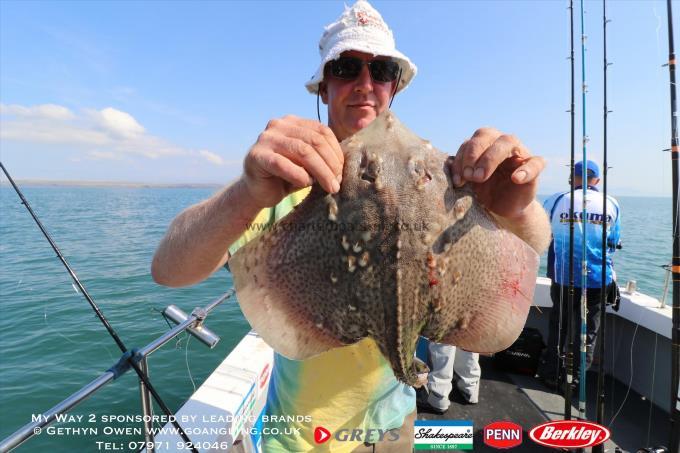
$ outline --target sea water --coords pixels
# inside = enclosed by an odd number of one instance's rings
[[[0,190],[0,424],[0,439],[5,437],[101,374],[118,360],[121,353],[73,282],[13,190],[4,186]],[[25,187],[24,194],[77,275],[128,348],[142,347],[169,329],[160,312],[171,303],[188,312],[219,297],[233,285],[228,271],[221,269],[203,283],[188,288],[172,289],[154,284],[149,272],[152,255],[172,218],[188,206],[210,196],[214,189],[162,188]],[[72,416],[25,443],[18,451],[100,451],[108,445],[127,452],[129,443],[144,439],[135,433],[142,425],[129,416],[140,413],[138,382],[132,370],[69,412]],[[213,350],[184,335],[153,354],[149,360],[151,381],[171,410],[176,411],[248,331],[249,327],[234,300],[223,303],[209,317],[206,324],[222,338]],[[619,281],[636,280],[639,291],[658,298],[662,293],[665,273],[660,266],[671,259],[671,198],[620,198],[623,246],[614,257]],[[545,275],[545,261],[543,257],[540,275]],[[114,423],[110,420],[132,420]]]

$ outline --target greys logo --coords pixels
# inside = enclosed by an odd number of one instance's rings
[[[399,428],[389,430],[377,429],[369,429],[365,430],[359,429],[341,429],[334,433],[335,439],[339,441],[349,441],[372,442],[372,443],[386,441],[397,441],[399,438]],[[377,439],[373,436],[377,435]]]
[[[392,442],[400,439],[399,428],[389,429],[391,430],[377,429],[341,429],[333,433],[331,437],[340,442],[353,442],[353,441],[374,443],[383,441]],[[323,443],[329,440],[328,431],[322,427],[317,427],[315,431],[315,439],[316,443]]]

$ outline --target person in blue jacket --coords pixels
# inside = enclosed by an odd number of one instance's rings
[[[586,202],[586,215],[584,220],[582,209],[583,196],[582,161],[575,164],[574,220],[570,219],[570,191],[557,193],[548,198],[543,205],[549,216],[552,229],[552,240],[548,253],[547,276],[552,280],[551,295],[553,306],[551,313],[547,350],[538,371],[545,384],[554,389],[559,386],[562,357],[567,337],[567,320],[569,293],[569,258],[570,222],[574,222],[574,248],[573,261],[574,283],[573,309],[574,315],[574,347],[573,376],[578,376],[579,369],[580,331],[581,320],[580,305],[582,290],[582,276],[583,240],[586,243],[587,280],[586,297],[587,301],[586,324],[586,370],[591,367],[599,326],[603,252],[602,243],[602,227],[607,229],[606,277],[607,301],[612,304],[618,292],[611,254],[620,247],[620,210],[617,199],[607,196],[605,220],[603,196],[597,190],[600,174],[598,164],[588,159],[586,163],[587,187],[585,192]]]

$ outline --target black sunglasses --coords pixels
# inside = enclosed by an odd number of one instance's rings
[[[371,78],[374,82],[385,83],[395,81],[399,75],[400,69],[398,62],[390,60],[377,60],[365,61],[356,57],[342,57],[331,61],[326,66],[333,77],[344,80],[354,80],[358,78],[365,63],[368,67]]]

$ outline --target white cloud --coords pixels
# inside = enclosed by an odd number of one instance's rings
[[[68,108],[53,104],[45,104],[28,107],[14,104],[8,105],[4,104],[0,104],[0,114],[5,115],[11,115],[20,117],[40,119],[65,120],[64,121],[73,119],[75,116]]]
[[[149,134],[143,126],[129,113],[110,107],[99,110],[85,109],[79,114],[75,114],[66,107],[50,104],[32,106],[10,105],[0,104],[0,140],[59,145],[71,145],[82,148],[90,159],[100,159],[119,160],[124,157],[139,156],[154,159],[174,156],[199,157],[215,165],[226,165],[222,157],[208,150],[194,150],[175,145],[159,137]]]
[[[88,156],[92,159],[97,160],[122,160],[120,155],[110,151],[98,151],[96,150],[88,152]]]
[[[113,135],[117,135],[125,139],[132,139],[140,136],[145,133],[145,129],[130,114],[110,107],[108,107],[100,111],[89,111],[94,121],[105,131]]]
[[[225,163],[224,159],[220,156],[212,152],[205,150],[201,150],[200,149],[199,154],[201,156],[209,162],[210,162],[216,165],[224,165]]]
[[[106,145],[111,143],[110,138],[102,132],[58,122],[25,120],[21,119],[12,121],[2,121],[0,129],[0,139],[27,142],[49,144],[97,145]]]

